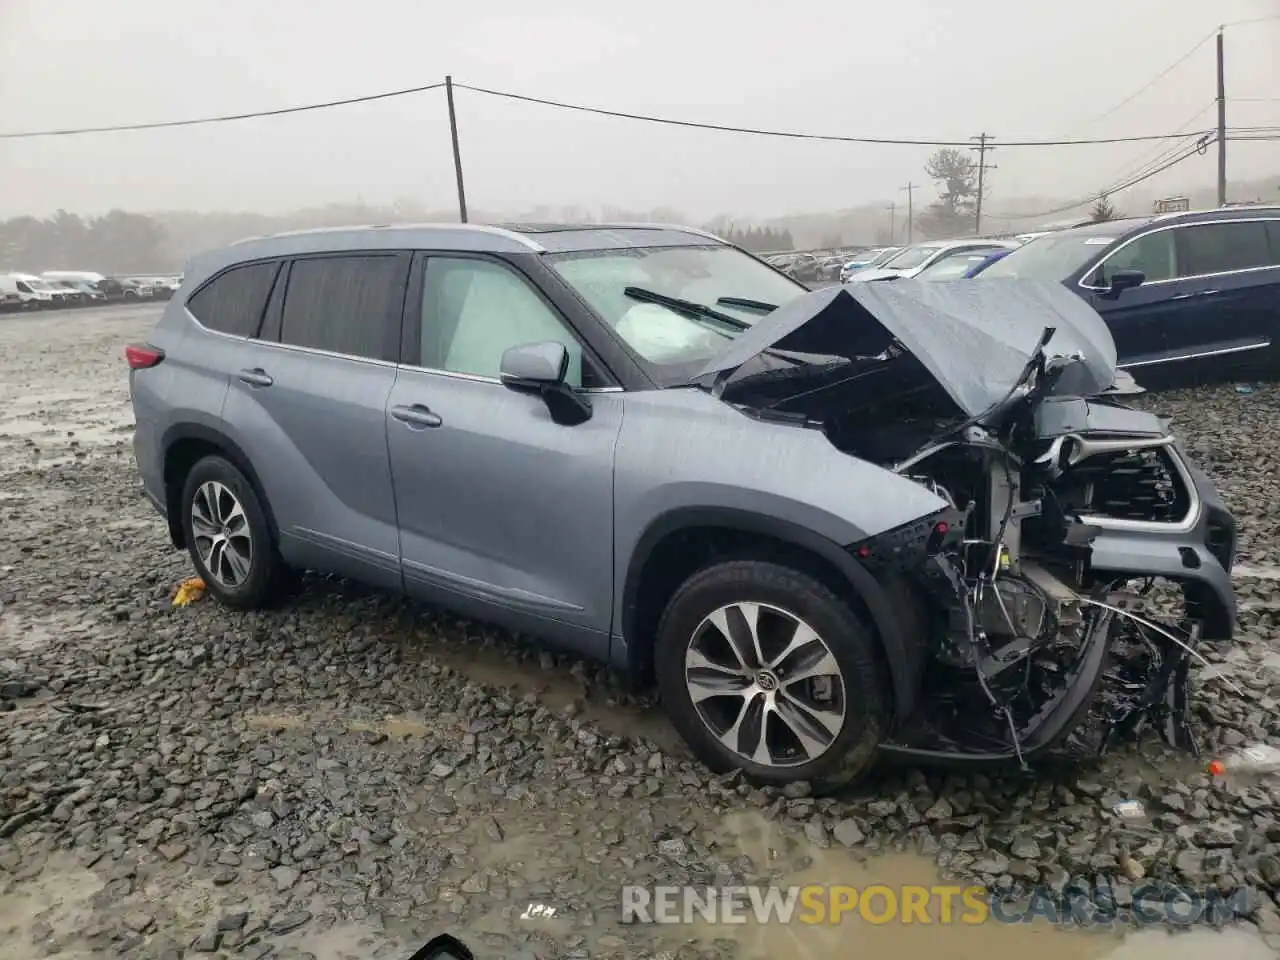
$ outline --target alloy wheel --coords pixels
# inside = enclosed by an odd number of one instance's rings
[[[825,754],[846,724],[846,689],[841,669],[829,646],[810,625],[791,612],[768,604],[744,602],[726,605],[710,613],[694,631],[686,651],[685,672],[687,691],[701,720],[722,745],[745,760],[762,766],[783,767],[808,763]]]
[[[200,560],[210,575],[221,585],[228,588],[234,588],[244,583],[251,571],[253,543],[248,521],[242,504],[227,486],[217,481],[208,481],[197,488],[192,501],[191,518],[192,534]]]

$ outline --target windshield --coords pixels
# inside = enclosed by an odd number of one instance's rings
[[[626,292],[629,287],[701,305],[748,326],[766,315],[771,305],[779,305],[807,292],[807,288],[739,250],[721,245],[647,247],[551,254],[545,260],[643,360],[662,368],[660,378],[665,382],[684,382],[735,335],[731,327],[664,304],[642,300]]]
[[[917,275],[917,279],[931,281],[957,279],[963,278],[968,271],[994,255],[993,251],[978,252],[955,255],[941,259],[923,270]]]
[[[1011,278],[1065,281],[1094,257],[1100,254],[1117,239],[1115,228],[1083,228],[1038,237],[1015,249],[978,275],[982,278]]]
[[[26,281],[30,288],[34,290],[47,291],[53,289],[45,281],[33,278]]]
[[[938,252],[941,248],[933,245],[923,246],[908,247],[879,265],[887,269],[900,270],[913,269],[922,265]]]

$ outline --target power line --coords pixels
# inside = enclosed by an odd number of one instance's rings
[[[1158,165],[1183,148],[1189,139],[1202,135],[1193,133],[1184,133],[1183,142],[1159,145],[1154,151],[1146,152],[1132,164],[1126,166],[1120,172],[1105,180],[1119,181],[1144,172],[1150,167]],[[1201,115],[1215,106],[1216,100],[1212,97],[1200,107],[1196,112],[1185,119],[1177,128],[1177,132],[1186,131]]]
[[[1217,34],[1215,30],[1204,36],[1193,46],[1162,71],[1137,90],[1098,116],[1073,128],[1078,130],[1091,126],[1112,115],[1153,87],[1162,80],[1193,55],[1211,39]]]
[[[1280,20],[1280,14],[1275,15],[1269,15],[1230,22],[1222,25],[1224,29],[1232,27]]]
[[[444,86],[443,82],[380,93],[290,107],[233,114],[187,119],[93,127],[0,133],[0,139],[23,139],[156,129],[228,122],[263,117],[269,117],[331,108],[404,96],[433,90]]]
[[[675,119],[588,106],[456,83],[454,87],[490,96],[538,104],[567,110],[625,119],[691,128],[804,140],[887,145],[904,145],[950,147],[970,147],[970,140],[939,140],[908,138],[878,138],[820,134],[745,127]],[[1183,134],[1160,134],[1116,138],[1084,139],[1001,141],[1003,147],[1058,146],[1154,141],[1179,138]]]
[[[1029,213],[1007,214],[991,214],[1001,219],[1016,220],[1036,219],[1070,211],[1097,201],[1102,198],[1132,187],[1183,162],[1193,156],[1202,152],[1202,143],[1198,144],[1140,176],[1134,177],[1123,183],[1117,184],[1075,202],[1044,211]]]
[[[889,145],[969,147],[969,140],[860,137],[743,127],[654,116],[570,103],[463,84],[455,83],[453,87],[491,96],[599,115],[690,128],[801,140]],[[312,111],[400,97],[445,87],[443,82],[429,84],[379,93],[289,107],[195,118],[90,127],[0,133],[0,139],[9,140],[146,130],[210,124]],[[1180,138],[1180,133],[1106,138],[1005,141],[1002,146],[1010,147],[1091,145],[1159,141]]]

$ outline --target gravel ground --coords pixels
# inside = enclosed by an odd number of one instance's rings
[[[485,628],[348,584],[312,578],[295,602],[271,614],[235,614],[206,599],[178,609],[171,596],[191,570],[138,490],[129,443],[131,424],[120,344],[143,337],[158,313],[153,306],[0,319],[0,937],[6,958],[65,956],[405,957],[435,932],[458,931],[486,957],[839,957],[894,949],[945,957],[1037,955],[1041,957],[1267,956],[1279,943],[1280,775],[1209,780],[1200,761],[1147,744],[1125,747],[1099,764],[1038,778],[888,771],[844,797],[812,799],[803,788],[757,791],[694,764],[658,712],[597,667],[557,657]],[[976,877],[995,886],[1100,877],[1122,906],[1142,877],[1246,890],[1254,918],[1227,932],[1131,934],[1115,954],[1117,930],[1099,936],[1023,924],[955,929],[859,925],[851,929],[660,927],[617,923],[623,883],[932,882],[938,877]],[[1275,698],[1280,688],[1280,473],[1274,468],[1280,389],[1262,385],[1246,395],[1227,385],[1143,399],[1169,416],[1221,487],[1242,525],[1241,637],[1198,686],[1199,732],[1213,756],[1254,740],[1280,744]],[[1121,822],[1110,807],[1126,797],[1143,801],[1146,818]],[[1229,676],[1245,695],[1231,694],[1212,674]]]

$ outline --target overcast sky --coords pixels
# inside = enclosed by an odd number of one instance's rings
[[[160,120],[281,107],[418,85],[443,78],[548,98],[684,119],[854,136],[961,139],[986,131],[1004,139],[1125,136],[1213,126],[1214,46],[1210,41],[1143,95],[1103,119],[1096,118],[1152,79],[1221,23],[1280,15],[1280,0],[1044,0],[906,0],[877,4],[758,0],[652,0],[629,4],[582,0],[488,0],[470,5],[431,0],[0,0],[0,132]],[[455,202],[446,108],[442,90],[380,102],[283,117],[165,130],[0,142],[0,214],[180,208],[281,210],[327,202],[408,198],[443,209]],[[538,205],[673,207],[702,218],[722,212],[761,216],[836,208],[896,197],[907,180],[921,181],[925,148],[801,142],[688,130],[571,113],[459,91],[457,103],[468,199],[474,208],[517,212]],[[989,206],[1029,194],[1075,197],[1106,186],[1163,149],[1158,143],[997,150]],[[1280,18],[1227,29],[1229,125],[1280,127]],[[1280,141],[1231,144],[1232,179],[1280,172]],[[1213,184],[1213,155],[1193,158],[1151,185]]]

